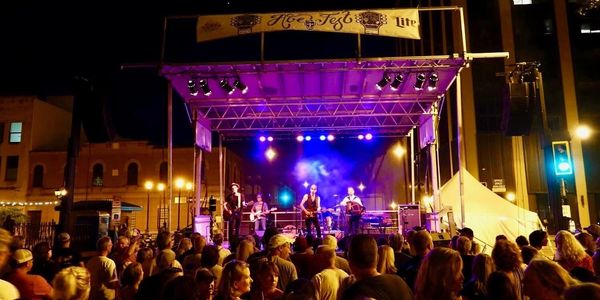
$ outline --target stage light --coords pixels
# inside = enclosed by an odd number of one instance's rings
[[[382,79],[378,82],[376,84],[376,88],[381,91],[391,80],[390,76],[386,73],[387,74],[384,74]]]
[[[508,201],[513,202],[515,201],[516,197],[514,193],[512,192],[507,192],[505,196]]]
[[[329,141],[333,141],[335,138],[335,136],[331,134],[327,135],[327,140]]]
[[[398,144],[394,147],[393,153],[397,156],[395,157],[401,158],[406,152],[406,151],[402,145]]]
[[[271,142],[275,139],[271,136],[268,136],[267,139],[267,141]]]
[[[424,73],[419,73],[416,77],[416,81],[414,85],[415,90],[422,90],[425,82],[426,77]]]
[[[390,87],[393,91],[397,91],[401,83],[403,82],[404,78],[402,74],[397,74],[394,79],[390,86]]]
[[[365,184],[364,186],[362,182],[361,182],[358,187],[358,188],[361,192],[366,188]]]
[[[312,139],[312,137],[310,136],[306,136],[305,139],[305,141],[311,141]]]
[[[365,139],[367,140],[371,140],[373,137],[374,136],[370,133],[368,133],[365,135]]]
[[[397,210],[395,209],[399,206],[394,202],[393,201],[390,205],[390,208],[394,210]]]
[[[221,88],[223,88],[227,93],[227,94],[231,95],[234,91],[235,89],[228,83],[227,79],[222,79],[219,84]]]
[[[197,96],[199,91],[198,92],[198,88],[194,80],[189,80],[188,82],[188,86],[189,92],[191,96]]]
[[[199,81],[199,86],[202,90],[204,95],[206,96],[210,96],[212,93],[212,92],[206,80],[203,79]]]
[[[273,148],[270,148],[265,151],[265,157],[270,161],[271,161],[276,157],[276,153]]]
[[[299,142],[303,142],[304,140],[304,136],[300,135],[298,135],[297,137],[296,135],[296,140]]]
[[[241,91],[242,94],[246,94],[248,90],[248,86],[247,86],[241,82],[239,78],[234,82],[234,87]]]
[[[437,74],[436,73],[432,73],[429,78],[429,82],[428,89],[430,91],[435,90],[437,87],[437,83],[439,79]]]
[[[308,188],[309,184],[306,180],[303,184],[304,187],[307,188]]]
[[[324,135],[320,135],[319,138],[321,141],[325,141],[327,137]]]
[[[362,140],[366,137],[362,134],[359,134],[357,138],[360,140]]]
[[[265,142],[266,141],[266,137],[264,136],[260,136],[259,139],[260,142]]]

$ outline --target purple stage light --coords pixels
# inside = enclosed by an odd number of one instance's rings
[[[273,137],[272,136],[268,136],[267,139],[270,143],[271,142],[273,141]]]
[[[333,141],[335,138],[335,136],[331,134],[330,133],[327,137],[328,142],[329,141]]]
[[[358,137],[359,140],[362,140],[366,137],[362,134],[359,134]]]
[[[371,140],[373,137],[374,136],[370,133],[368,133],[365,135],[365,139],[367,140]]]
[[[296,137],[296,140],[299,142],[303,142],[305,138],[303,137],[305,136],[299,135]]]
[[[260,142],[265,142],[266,141],[266,137],[264,136],[260,136],[259,139]]]

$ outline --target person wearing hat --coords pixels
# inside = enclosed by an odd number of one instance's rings
[[[239,183],[232,182],[231,187],[232,193],[227,196],[225,202],[223,203],[224,211],[223,210],[224,217],[228,222],[228,240],[231,241],[238,238],[242,215],[242,210],[246,205],[245,199],[243,194],[239,191],[240,187]]]
[[[288,284],[298,278],[296,267],[289,259],[291,251],[291,244],[295,241],[283,234],[276,234],[269,239],[268,248],[269,250],[268,259],[276,264],[279,270],[279,280],[277,284],[278,289],[285,290]]]
[[[7,230],[0,228],[0,269],[4,268],[10,256],[9,246],[12,242],[12,236]],[[19,299],[20,297],[19,292],[15,286],[11,283],[7,281],[0,279],[0,299]]]
[[[41,275],[31,275],[27,273],[33,268],[33,256],[31,251],[27,249],[17,249],[13,255],[13,265],[14,271],[8,275],[7,280],[11,283],[18,289],[21,299],[47,299],[51,297],[52,293],[52,287]]]
[[[52,255],[51,260],[58,265],[59,270],[69,267],[74,266],[84,266],[81,259],[79,252],[71,248],[71,239],[69,234],[65,232],[59,234],[58,240],[59,242],[52,251]]]

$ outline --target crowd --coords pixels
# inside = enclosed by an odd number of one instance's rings
[[[474,231],[466,227],[446,245],[434,246],[431,235],[425,229],[415,228],[405,235],[395,234],[377,239],[369,235],[359,234],[339,240],[328,234],[322,240],[299,236],[294,239],[271,228],[266,229],[259,245],[255,236],[246,236],[233,240],[228,248],[223,247],[223,233],[215,233],[211,243],[198,233],[185,237],[161,231],[156,238],[155,247],[141,246],[140,241],[125,234],[113,241],[108,236],[97,240],[97,255],[84,259],[70,246],[71,238],[68,233],[60,233],[59,244],[52,249],[45,241],[30,249],[22,248],[22,240],[0,228],[0,267],[3,279],[0,283],[0,299],[55,299],[59,300],[112,299],[132,300],[173,299],[303,299],[413,299],[417,300],[460,299],[470,300],[489,299],[540,299],[600,299],[600,281],[596,274],[600,274],[600,226],[593,225],[576,235],[560,230],[555,236],[556,249],[548,256],[548,234],[538,230],[512,241],[499,234],[490,255],[481,252],[481,247],[474,238]]]

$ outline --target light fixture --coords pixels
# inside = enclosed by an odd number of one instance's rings
[[[264,136],[260,136],[259,139],[260,142],[265,142],[266,141],[266,137]]]
[[[328,134],[327,136],[327,140],[329,141],[333,141],[335,138],[335,136],[331,134]]]
[[[439,79],[437,74],[436,73],[432,73],[429,78],[429,82],[428,89],[430,91],[435,90],[437,87],[437,83]]]
[[[357,138],[360,140],[362,140],[366,137],[362,134],[359,134]]]
[[[305,137],[305,141],[311,141],[312,137],[309,135]]]
[[[209,96],[213,93],[208,85],[207,81],[203,79],[202,79],[198,82],[199,84],[199,86],[202,90],[204,95],[207,96]]]
[[[394,79],[390,86],[390,87],[393,91],[397,91],[401,83],[403,82],[404,78],[402,74],[397,74]]]
[[[390,76],[386,73],[384,73],[383,77],[380,81],[376,83],[376,88],[381,91],[391,80]]]
[[[320,135],[319,138],[321,141],[325,141],[326,140],[326,136],[324,135]]]
[[[373,137],[374,136],[370,133],[368,133],[365,135],[365,139],[367,140],[371,140]]]
[[[199,91],[194,80],[189,80],[188,83],[188,89],[191,96],[197,96]]]
[[[303,142],[305,138],[304,137],[303,135],[298,135],[297,137],[296,135],[296,140],[299,142]]]
[[[578,137],[583,140],[587,139],[591,136],[592,132],[591,128],[589,126],[585,125],[580,125],[576,128],[575,132],[577,136]]]
[[[247,86],[241,82],[239,78],[237,79],[236,79],[234,83],[234,87],[241,91],[242,94],[246,94],[248,90],[248,86]]]
[[[219,83],[220,87],[224,89],[227,93],[227,94],[231,95],[235,90],[228,82],[227,79],[223,78]]]
[[[425,82],[426,77],[424,73],[419,73],[416,77],[416,81],[414,85],[415,90],[422,90]]]
[[[271,142],[275,139],[271,136],[268,136],[267,139],[267,141]]]
[[[274,159],[277,154],[273,148],[270,148],[265,151],[265,155],[268,160],[271,161]]]

